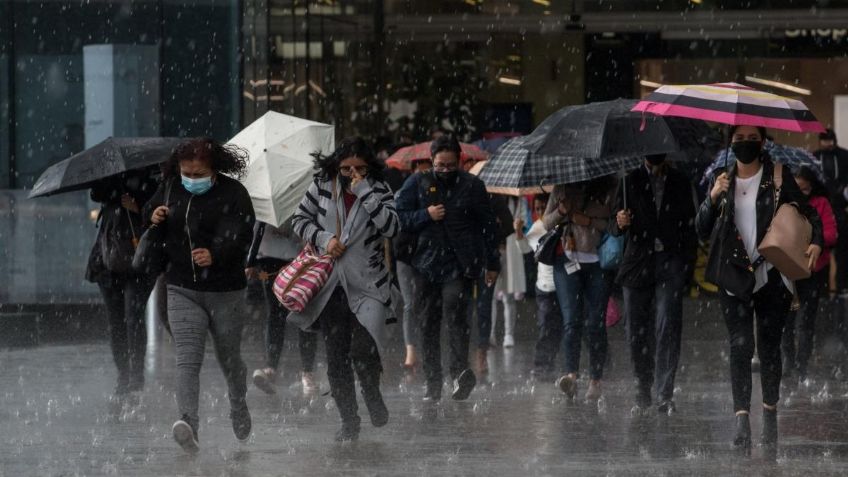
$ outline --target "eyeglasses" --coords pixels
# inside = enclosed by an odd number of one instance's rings
[[[344,176],[351,176],[354,170],[361,176],[367,175],[368,167],[366,166],[339,166],[339,172]]]
[[[449,172],[454,171],[458,169],[458,165],[456,164],[447,165],[445,164],[434,164],[433,169],[437,172]]]

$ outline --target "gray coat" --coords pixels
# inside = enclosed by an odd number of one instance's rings
[[[316,178],[307,191],[292,222],[294,233],[317,247],[320,252],[325,252],[329,242],[337,233],[337,224],[341,225],[341,242],[346,248],[345,253],[337,260],[327,283],[302,312],[290,314],[288,319],[303,329],[310,327],[319,317],[337,285],[341,285],[345,291],[351,311],[356,315],[358,320],[371,334],[382,353],[387,337],[386,324],[394,319],[391,300],[392,283],[389,270],[385,262],[384,238],[393,238],[399,231],[399,221],[390,187],[384,182],[365,179],[351,190],[358,197],[345,217],[345,207],[340,185],[334,180]],[[334,181],[336,189],[335,198],[333,191]]]

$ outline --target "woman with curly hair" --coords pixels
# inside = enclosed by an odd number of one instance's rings
[[[244,268],[251,240],[255,217],[250,197],[242,184],[227,175],[239,177],[246,167],[246,152],[233,147],[224,146],[209,138],[190,139],[177,147],[167,163],[165,180],[145,208],[144,217],[149,219],[151,226],[164,228],[168,263],[165,274],[167,285],[168,317],[176,347],[177,371],[177,401],[181,417],[172,428],[175,440],[186,452],[197,452],[199,421],[198,413],[199,375],[203,359],[207,333],[211,334],[217,358],[227,380],[233,430],[237,439],[246,440],[251,432],[251,419],[246,403],[246,368],[240,355],[241,334],[244,320],[242,293],[246,285]]]
[[[341,142],[333,153],[327,157],[316,154],[316,175],[292,220],[293,232],[322,252],[335,257],[334,268],[326,284],[302,312],[291,314],[288,320],[306,330],[317,320],[325,338],[329,383],[342,420],[342,427],[336,436],[336,441],[352,441],[358,438],[360,427],[355,389],[354,370],[359,378],[363,397],[373,425],[377,428],[388,423],[388,412],[380,392],[381,354],[386,336],[386,324],[392,318],[389,270],[385,262],[384,238],[393,238],[400,228],[391,188],[383,181],[383,166],[362,138],[351,138]]]

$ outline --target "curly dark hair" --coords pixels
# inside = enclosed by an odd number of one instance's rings
[[[238,146],[229,144],[225,145],[220,143],[209,137],[187,139],[176,147],[164,166],[163,171],[167,177],[179,176],[179,162],[196,159],[208,162],[214,172],[226,174],[241,179],[245,174],[249,155],[247,151]]]
[[[314,168],[318,171],[315,175],[326,181],[335,178],[339,170],[339,164],[345,159],[352,157],[356,157],[361,159],[366,163],[368,170],[368,176],[380,181],[384,181],[384,172],[385,164],[377,158],[373,151],[366,141],[361,137],[349,137],[341,141],[333,152],[328,155],[324,155],[319,152],[313,153],[314,163]]]

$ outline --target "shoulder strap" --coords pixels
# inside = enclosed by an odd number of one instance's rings
[[[773,178],[775,186],[775,190],[779,193],[782,186],[782,177],[783,165],[779,163],[774,163],[773,166],[774,167],[773,174]]]
[[[167,181],[167,182],[165,186],[164,203],[163,205],[168,206],[169,202],[170,194],[172,186],[174,179],[172,178]]]
[[[332,179],[332,195],[333,199],[336,209],[337,214],[336,217],[336,229],[337,231],[336,236],[338,240],[341,240],[341,213],[338,207],[337,187],[336,185],[339,178],[336,177]]]

